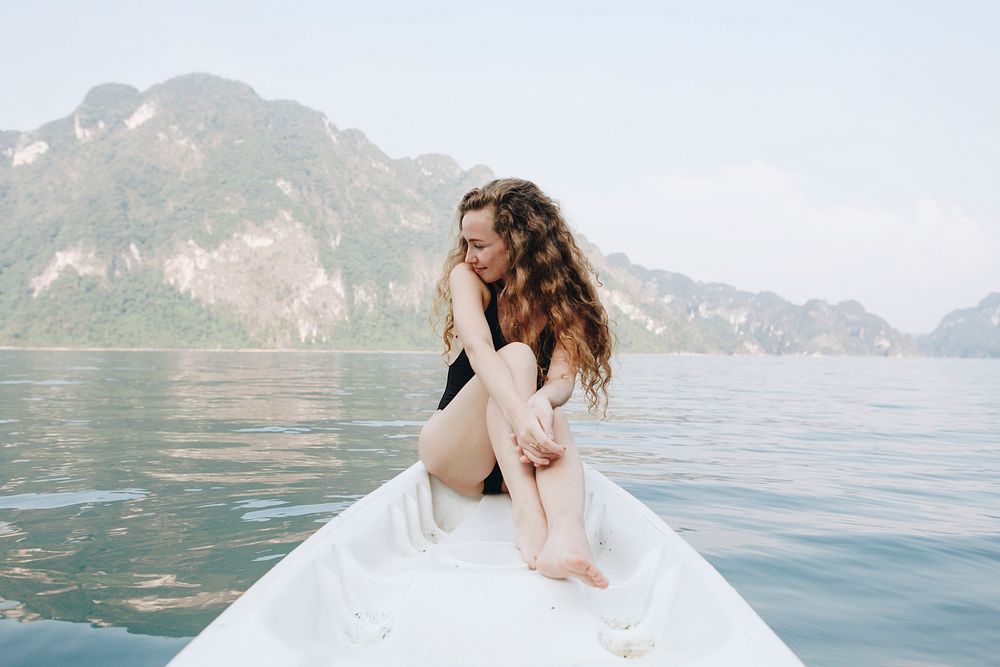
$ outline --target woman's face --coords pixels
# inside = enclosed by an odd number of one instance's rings
[[[485,283],[492,283],[506,278],[509,266],[506,243],[494,231],[494,208],[491,206],[486,208],[467,212],[461,220],[462,236],[468,244],[465,260],[476,272]]]

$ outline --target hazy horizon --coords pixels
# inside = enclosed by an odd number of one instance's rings
[[[856,300],[903,332],[928,333],[953,309],[971,307],[1000,287],[1000,192],[993,185],[1000,149],[995,123],[1000,104],[1000,58],[991,46],[1000,8],[982,2],[955,8],[889,2],[873,7],[811,7],[775,1],[751,8],[734,3],[689,6],[627,3],[612,10],[598,4],[534,7],[509,2],[503,11],[444,2],[431,6],[335,7],[301,4],[277,12],[260,3],[176,3],[167,8],[105,2],[83,7],[43,2],[0,5],[0,22],[15,27],[0,46],[0,86],[5,92],[0,129],[27,131],[70,114],[93,86],[115,81],[144,89],[178,75],[201,71],[245,82],[266,99],[292,99],[325,113],[339,128],[357,127],[393,159],[427,153],[448,153],[465,168],[484,163],[499,174],[531,178],[560,201],[573,225],[606,253],[623,252],[635,263],[749,291],[770,290],[793,302]]]

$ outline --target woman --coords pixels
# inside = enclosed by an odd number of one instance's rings
[[[594,587],[607,588],[607,579],[594,563],[584,529],[584,483],[582,465],[561,406],[569,399],[579,373],[591,411],[606,405],[610,369],[611,339],[606,311],[598,299],[587,260],[576,243],[556,204],[528,180],[500,179],[466,193],[458,208],[460,238],[449,256],[438,289],[439,304],[451,304],[445,322],[444,343],[450,354],[453,336],[463,348],[449,367],[447,386],[438,410],[421,430],[418,453],[428,471],[456,491],[468,495],[506,491],[511,495],[517,547],[528,566],[551,578],[575,577]]]

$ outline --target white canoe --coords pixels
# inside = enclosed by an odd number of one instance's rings
[[[526,567],[514,545],[509,495],[466,498],[449,490],[417,463],[334,518],[276,565],[178,654],[168,667],[259,665],[314,667],[322,665],[696,665],[802,665],[798,659],[723,578],[706,561],[644,505],[599,473],[585,466],[587,495],[586,524],[596,562],[612,582],[607,590],[595,590],[573,580],[550,580]]]

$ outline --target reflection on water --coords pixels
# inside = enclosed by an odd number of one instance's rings
[[[192,636],[323,522],[416,461],[416,435],[440,396],[445,372],[438,355],[262,353],[0,351],[0,618],[0,640],[6,656],[29,656],[59,665],[66,642],[78,647],[76,664],[116,664],[114,654],[135,632],[160,638]],[[1000,367],[991,361],[628,356],[618,371],[607,421],[592,421],[577,400],[568,407],[585,459],[653,508],[719,569],[808,664],[987,664],[1000,650],[996,621],[1000,614],[998,495]],[[143,664],[163,664],[184,641],[142,643]]]
[[[103,628],[96,630],[89,624],[44,620],[36,620],[30,623],[0,622],[0,645],[3,649],[3,665],[11,667],[79,667],[83,665],[99,665],[103,667],[156,667],[164,664],[179,651],[188,640],[164,637],[138,635],[129,633],[123,628]],[[90,657],[99,651],[99,656]]]
[[[46,618],[128,628],[134,632],[171,636],[192,636],[279,559],[323,522],[409,465],[415,458],[413,438],[398,438],[400,429],[414,432],[435,392],[413,357],[396,355],[374,366],[362,355],[73,352],[0,352],[0,465],[1,548],[0,597],[12,602],[0,614],[9,618]],[[393,418],[408,420],[374,427],[391,406]],[[422,388],[428,393],[425,401],[413,401],[413,392]],[[356,390],[380,383],[380,392]]]

